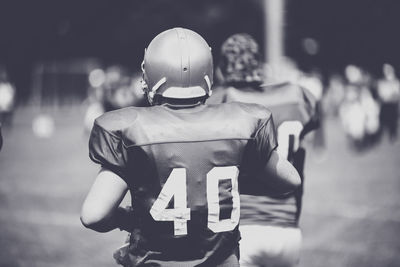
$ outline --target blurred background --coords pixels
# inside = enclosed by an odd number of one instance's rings
[[[304,209],[301,219],[304,241],[301,266],[400,266],[400,143],[397,136],[400,84],[398,79],[400,64],[400,37],[396,31],[400,21],[400,2],[395,0],[343,0],[329,1],[307,0],[300,1],[282,0],[150,0],[146,1],[128,0],[44,1],[0,0],[0,119],[4,142],[0,155],[0,266],[113,266],[112,251],[123,243],[126,233],[115,231],[102,235],[83,228],[79,220],[80,206],[99,168],[88,159],[88,135],[94,119],[106,111],[132,105],[145,106],[140,84],[140,66],[145,48],[155,35],[172,27],[187,27],[201,34],[210,44],[217,65],[222,42],[233,33],[249,33],[260,43],[265,60],[265,81],[288,80],[308,88],[319,100],[323,127],[306,140],[307,151]]]

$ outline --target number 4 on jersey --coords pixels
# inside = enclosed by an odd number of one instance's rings
[[[187,221],[190,220],[190,210],[187,206],[186,179],[186,168],[174,168],[171,173],[167,179],[157,199],[154,203],[150,211],[150,213],[156,221],[174,221],[174,231],[175,235],[187,235]],[[167,209],[168,204],[172,198],[174,196],[174,209]]]
[[[240,214],[240,202],[238,190],[238,182],[237,180],[239,172],[237,166],[227,166],[223,167],[215,167],[207,173],[207,192],[208,214],[208,228],[216,233],[233,230],[238,225]],[[190,220],[190,210],[187,206],[186,169],[182,168],[175,168],[170,174],[157,199],[149,212],[156,221],[174,221],[174,235],[187,235],[187,221]],[[232,186],[232,210],[230,218],[221,220],[219,218],[220,211],[219,200],[219,180],[230,179]],[[174,208],[167,209],[168,204],[174,196]]]

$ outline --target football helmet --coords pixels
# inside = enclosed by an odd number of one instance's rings
[[[144,59],[142,63],[143,78],[142,85],[144,91],[147,95],[149,102],[152,104],[157,96],[176,99],[190,99],[202,97],[207,97],[211,95],[211,88],[213,81],[213,61],[211,49],[205,40],[198,34],[191,30],[183,28],[174,28],[165,31],[157,35],[150,43],[145,51]]]

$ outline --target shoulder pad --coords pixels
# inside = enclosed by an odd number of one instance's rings
[[[240,107],[244,112],[248,113],[248,115],[261,119],[268,119],[270,116],[271,118],[271,112],[269,109],[262,105],[253,103],[233,102],[231,102],[231,105],[236,105]]]
[[[137,109],[141,109],[140,108],[134,107],[129,107],[127,108],[120,109],[113,111],[107,112],[102,115],[95,120],[95,124],[107,130],[112,132],[116,131],[121,130],[131,125],[136,119],[138,115],[138,113]]]
[[[304,88],[300,87],[299,85],[288,82],[279,83],[264,85],[261,87],[268,96],[267,105],[273,105],[286,104],[304,102]]]

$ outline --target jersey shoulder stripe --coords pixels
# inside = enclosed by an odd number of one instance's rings
[[[128,127],[133,124],[136,120],[138,115],[137,111],[138,107],[126,107],[128,108],[117,109],[119,110],[110,111],[105,113],[99,117],[94,121],[94,125],[103,129],[112,135],[116,137],[120,137],[122,130]]]

